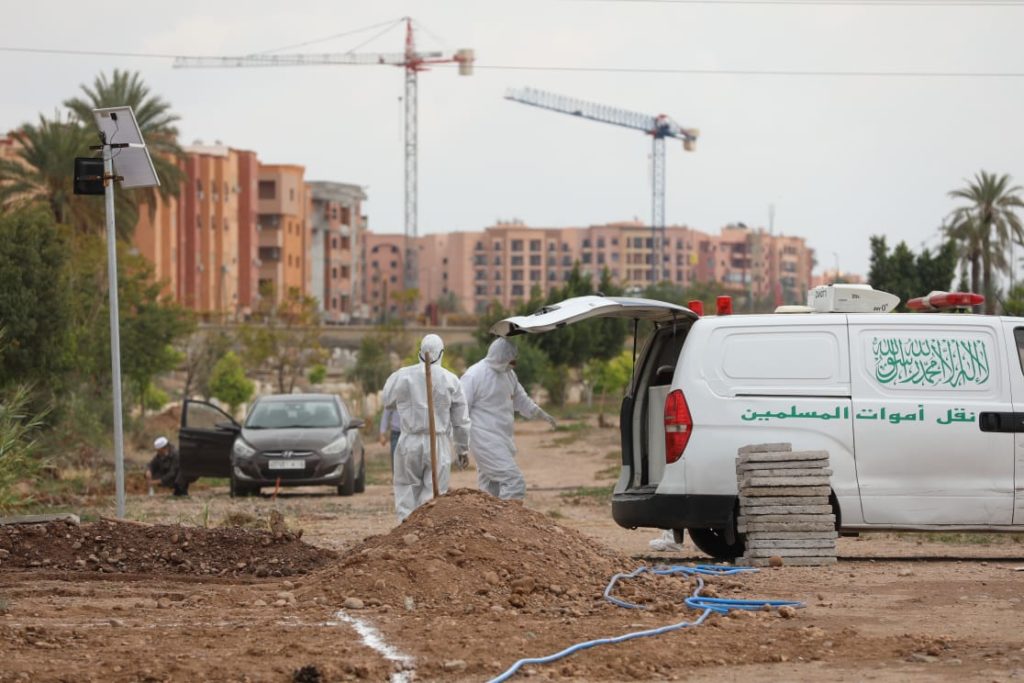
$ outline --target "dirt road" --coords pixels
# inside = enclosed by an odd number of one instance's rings
[[[519,424],[518,442],[530,489],[525,509],[467,493],[448,497],[396,528],[386,463],[377,447],[367,492],[347,499],[312,489],[233,501],[223,487],[197,488],[189,500],[131,495],[128,517],[156,526],[92,523],[73,528],[53,525],[0,534],[0,681],[291,681],[388,680],[483,681],[497,675],[521,657],[546,655],[579,641],[683,622],[697,616],[680,602],[695,586],[685,578],[642,579],[622,586],[618,594],[649,609],[629,611],[607,604],[599,595],[610,573],[639,566],[637,556],[662,555],[668,562],[707,562],[689,543],[681,553],[652,553],[653,530],[622,531],[611,521],[606,493],[617,472],[617,432],[590,421],[554,431],[541,424]],[[1024,545],[1019,537],[874,535],[840,539],[840,564],[826,569],[785,568],[711,579],[710,590],[721,596],[799,600],[807,606],[788,619],[768,612],[710,619],[704,626],[581,652],[554,664],[529,667],[517,677],[587,681],[686,680],[1024,680]],[[288,530],[267,531],[270,511],[281,512]],[[474,487],[474,473],[456,472],[452,487]],[[94,517],[113,513],[108,502],[80,511]],[[366,629],[375,629],[377,650],[366,644]]]

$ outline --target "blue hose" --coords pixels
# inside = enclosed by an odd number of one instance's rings
[[[677,575],[696,576],[697,586],[692,595],[683,601],[687,606],[702,611],[699,617],[692,621],[685,621],[657,628],[587,641],[570,646],[559,652],[543,657],[520,659],[504,672],[488,683],[501,683],[508,680],[521,668],[527,665],[552,663],[577,652],[601,645],[619,643],[639,638],[659,635],[689,627],[700,626],[711,613],[726,613],[732,610],[760,610],[767,606],[774,608],[783,606],[804,607],[800,602],[772,600],[745,600],[702,597],[700,593],[704,586],[703,576],[722,576],[759,571],[753,568],[712,565],[679,566],[649,568],[642,566],[632,572],[613,576],[604,592],[605,599],[614,605],[628,609],[645,609],[644,606],[622,600],[610,594],[620,579],[633,578],[644,573],[659,575]]]

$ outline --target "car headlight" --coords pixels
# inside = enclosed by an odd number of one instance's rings
[[[236,457],[245,458],[250,457],[256,453],[256,450],[239,438],[235,440],[232,451]]]
[[[337,439],[326,446],[320,449],[323,455],[331,455],[329,456],[337,455],[345,451],[348,447],[347,436],[342,436]]]

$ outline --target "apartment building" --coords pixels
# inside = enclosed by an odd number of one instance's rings
[[[649,227],[634,221],[584,227],[556,228],[533,228],[518,221],[502,222],[478,232],[459,232],[425,236],[418,238],[420,281],[417,311],[424,312],[429,304],[457,302],[459,311],[481,312],[494,302],[513,308],[529,298],[534,287],[545,294],[564,284],[576,263],[597,282],[605,268],[617,284],[634,293],[650,285],[659,274],[654,261],[661,260],[660,279],[687,286],[700,282],[720,282],[757,300],[774,299],[783,304],[802,301],[811,281],[813,254],[803,238],[772,235],[762,229],[751,229],[741,224],[725,226],[716,236],[684,226],[669,226],[661,236],[655,236]],[[376,317],[401,310],[393,298],[401,286],[403,236],[367,234],[365,255],[368,271],[367,303]],[[656,239],[660,245],[657,255],[651,252]]]
[[[375,321],[398,315],[402,307],[405,237],[401,234],[375,234],[368,231],[362,235],[362,269],[361,273],[363,300],[365,307],[365,317]],[[422,263],[420,267],[422,272],[433,272]]]
[[[259,286],[259,293],[271,292],[279,303],[288,291],[295,289],[302,293],[306,293],[309,235],[306,212],[309,203],[304,178],[305,168],[298,165],[277,164],[259,166],[257,186]]]
[[[139,216],[133,239],[133,246],[153,265],[155,279],[164,284],[163,293],[177,299],[180,277],[179,256],[181,249],[179,242],[179,225],[183,215],[177,198],[171,197],[167,200],[158,202],[152,209],[147,203],[139,206]]]
[[[360,254],[359,237],[363,230],[362,202],[366,200],[366,194],[359,185],[324,181],[311,181],[307,183],[310,204],[308,210],[310,234],[308,255],[307,292],[317,300],[324,322],[341,323],[351,320],[355,311],[354,303],[360,300]]]

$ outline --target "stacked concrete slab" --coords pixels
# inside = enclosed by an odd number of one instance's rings
[[[740,508],[737,530],[745,535],[745,555],[736,562],[752,566],[765,566],[780,563],[790,566],[819,566],[836,563],[836,544],[835,517],[829,501],[831,472],[828,451],[810,451],[794,452],[789,442],[746,446],[739,449],[736,465]]]

